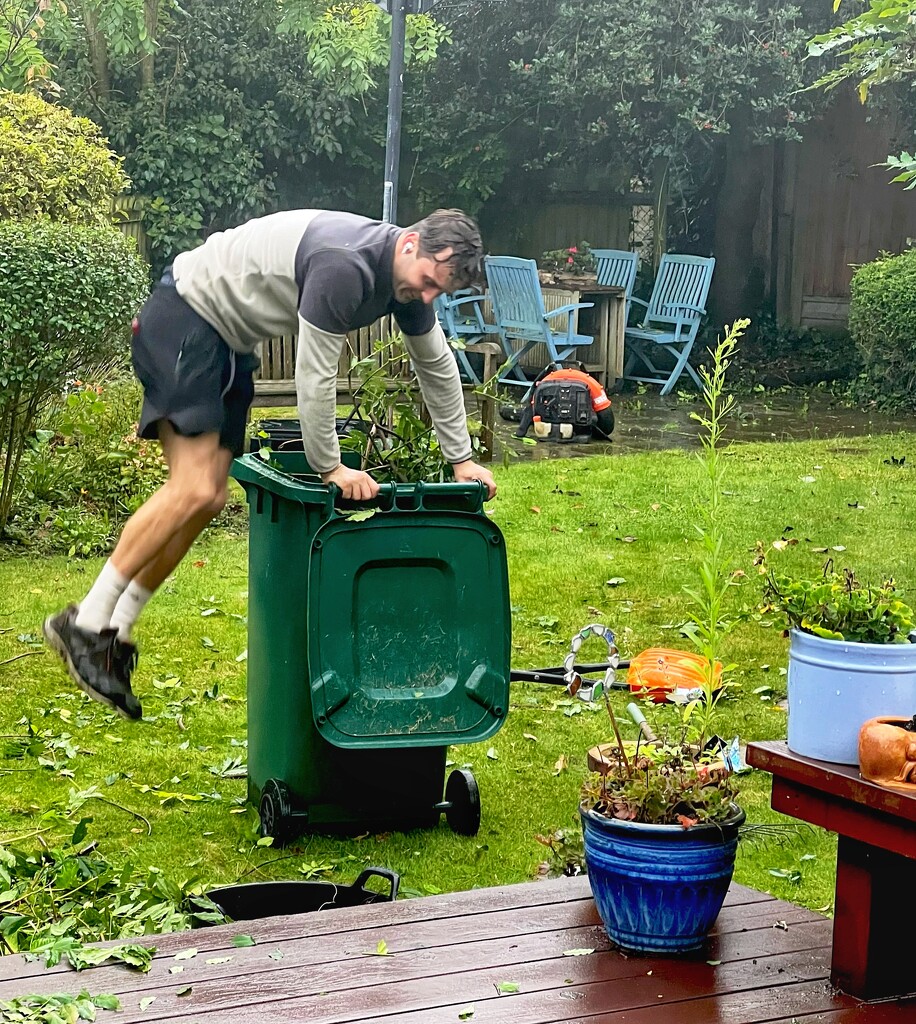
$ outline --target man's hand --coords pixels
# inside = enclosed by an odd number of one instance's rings
[[[379,491],[379,484],[366,472],[350,469],[342,464],[330,472],[321,474],[322,482],[326,484],[335,484],[340,488],[342,496],[346,499],[358,501],[366,501],[376,497]]]
[[[452,465],[454,476],[456,482],[466,482],[479,481],[485,484],[487,488],[487,500],[492,499],[495,495],[497,490],[494,478],[490,471],[471,460]]]

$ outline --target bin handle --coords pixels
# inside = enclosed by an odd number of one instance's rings
[[[393,903],[396,899],[400,882],[400,878],[397,873],[386,868],[374,867],[370,867],[363,870],[354,882],[352,886],[353,889],[361,889],[365,888],[365,882],[370,878],[374,876],[380,877],[390,882],[390,892],[385,899]]]
[[[380,484],[377,496],[369,501],[388,501],[388,506],[380,511],[392,511],[396,509],[397,484]],[[326,515],[329,517],[337,511],[335,506],[341,495],[341,488],[333,483],[327,484],[328,496],[326,507]]]
[[[378,497],[370,500],[387,502],[387,506],[383,511],[398,511],[397,498],[399,494],[412,496],[416,501],[416,511],[425,509],[425,501],[428,495],[428,483],[421,481],[414,484],[383,483],[379,485]],[[451,481],[435,484],[435,495],[466,496],[470,498],[476,498],[481,509],[488,493],[484,481],[460,482]],[[327,487],[326,515],[328,519],[336,511],[335,506],[341,494],[339,486],[331,482]]]

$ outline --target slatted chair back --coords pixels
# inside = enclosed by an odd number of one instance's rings
[[[544,302],[535,261],[511,256],[487,256],[485,262],[487,281],[495,317],[500,330],[515,338],[529,340],[548,341],[550,333],[546,318]]]
[[[598,285],[620,287],[624,289],[628,300],[632,293],[639,265],[639,257],[636,252],[613,249],[591,249],[592,254],[596,257],[597,266],[596,273]]]
[[[679,320],[689,325],[688,332],[681,334],[681,340],[694,341],[705,309],[716,259],[711,258],[677,254],[664,254],[660,262],[645,321],[646,325],[676,324]]]

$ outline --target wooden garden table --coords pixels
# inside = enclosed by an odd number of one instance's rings
[[[916,917],[916,795],[885,788],[860,778],[857,767],[818,761],[792,753],[785,742],[771,741],[748,744],[747,763],[773,775],[771,805],[775,810],[838,833],[835,909],[830,980],[843,991],[867,1000],[916,992],[916,942],[913,923]]]
[[[586,366],[590,373],[595,374],[608,391],[617,388],[623,377],[624,361],[624,334],[626,326],[626,312],[625,289],[615,286],[566,284],[561,282],[543,286],[544,291],[564,291],[570,293],[569,302],[590,302],[594,304],[593,310],[579,311],[580,334],[582,318],[592,315],[595,332],[595,342],[591,349],[583,350]]]

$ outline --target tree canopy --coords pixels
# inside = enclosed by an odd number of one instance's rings
[[[617,0],[441,0],[431,15],[410,16],[402,186],[408,206],[459,205],[474,212],[489,196],[538,188],[574,191],[585,186],[625,192],[663,167],[690,220],[716,185],[725,137],[737,135],[751,143],[796,137],[816,98],[803,90],[812,77],[803,61],[806,41],[830,16],[820,0],[690,0],[639,6]],[[204,233],[280,206],[317,205],[379,214],[390,19],[376,4],[360,0],[246,0],[125,0],[117,5],[97,0],[40,0],[47,9],[37,41],[67,102],[99,121],[120,153],[137,190],[148,198],[147,227],[159,262]]]
[[[120,153],[136,190],[147,198],[146,224],[156,263],[163,261],[207,232],[281,205],[321,205],[344,201],[352,183],[367,172],[385,129],[367,121],[370,94],[387,76],[390,20],[374,2],[344,2],[331,7],[322,0],[188,0],[127,0],[120,6],[96,0],[78,0],[45,27],[41,44],[56,67],[55,76],[66,98],[98,119]],[[416,67],[434,58],[440,44],[448,39],[448,31],[426,15],[408,18],[408,61]]]
[[[419,90],[409,90],[410,138],[417,153],[417,185],[434,200],[449,194],[478,200],[514,171],[534,172],[558,187],[589,177],[626,191],[632,178],[649,178],[658,157],[670,162],[673,188],[681,192],[695,191],[709,173],[726,134],[739,131],[758,143],[778,138],[795,139],[812,106],[811,97],[799,92],[807,83],[801,58],[817,12],[783,0],[676,0],[671,4],[634,5],[615,0],[578,3],[562,0],[511,0],[479,12],[459,13],[448,20],[454,42],[422,76]]]

